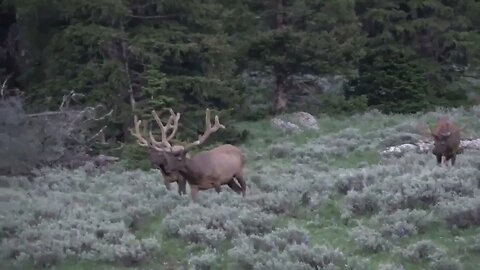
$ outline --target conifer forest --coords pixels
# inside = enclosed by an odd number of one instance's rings
[[[41,0],[0,0],[0,269],[84,269],[301,270],[305,269],[353,270],[477,270],[480,264],[480,0]]]

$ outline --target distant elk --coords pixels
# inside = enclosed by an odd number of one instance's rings
[[[179,112],[175,117],[173,123],[174,132],[167,137],[167,126],[164,126],[155,111],[152,111],[152,115],[159,126],[162,134],[161,141],[156,141],[151,131],[149,132],[150,144],[141,136],[139,125],[142,122],[135,117],[135,130],[131,130],[132,135],[136,137],[141,145],[149,144],[154,146],[155,151],[154,155],[161,161],[162,167],[165,173],[178,173],[189,182],[191,190],[192,201],[197,202],[197,194],[199,190],[206,190],[214,188],[218,194],[221,190],[221,185],[227,185],[237,193],[245,196],[246,188],[246,184],[243,170],[246,162],[246,158],[242,151],[237,147],[229,144],[220,145],[210,150],[200,152],[191,157],[188,154],[193,147],[203,144],[210,135],[220,129],[226,128],[219,121],[218,116],[215,116],[215,122],[212,127],[210,120],[210,111],[207,107],[205,119],[206,128],[204,134],[199,136],[198,140],[184,146],[179,146],[173,147],[169,142],[175,135],[178,126]]]
[[[166,172],[164,167],[166,162],[163,152],[165,147],[168,147],[175,150],[180,150],[184,147],[180,145],[173,145],[158,142],[154,139],[153,134],[149,131],[150,142],[143,137],[140,132],[140,126],[141,122],[135,114],[134,121],[135,129],[130,129],[130,133],[137,138],[137,142],[140,146],[147,147],[150,161],[154,167],[160,170],[167,190],[171,190],[171,183],[177,182],[179,195],[186,194],[186,181],[180,173],[176,172]],[[178,127],[178,122],[180,117],[179,113],[175,114],[170,108],[170,116],[165,126],[161,121],[160,118],[155,114],[157,122],[161,129],[163,134],[167,134],[171,130],[170,134],[165,141],[171,140],[176,134]]]
[[[466,126],[459,128],[451,121],[444,117],[439,119],[436,124],[435,130],[433,131],[426,125],[429,135],[433,136],[434,142],[434,146],[432,152],[436,157],[437,165],[441,165],[442,157],[446,157],[445,158],[444,162],[447,166],[450,159],[452,167],[456,161],[456,156],[460,151],[460,131],[464,129]]]

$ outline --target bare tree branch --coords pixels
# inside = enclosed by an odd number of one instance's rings
[[[13,74],[14,73],[10,73],[5,79],[0,90],[0,95],[3,100],[4,96],[4,92],[6,88],[7,83],[10,78]]]
[[[180,14],[163,15],[154,15],[150,16],[136,15],[132,14],[127,16],[130,16],[128,17],[143,19],[168,19],[177,17]]]
[[[107,127],[107,125],[106,125],[102,127],[97,133],[90,137],[87,141],[88,142],[92,141],[94,139],[104,132],[104,131]]]
[[[66,114],[66,112],[62,111],[49,111],[45,112],[31,114],[29,114],[26,116],[34,118],[35,117],[49,116],[53,115]]]

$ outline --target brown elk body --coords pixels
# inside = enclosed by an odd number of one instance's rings
[[[191,188],[191,192],[192,200],[196,201],[196,196],[199,190],[205,190],[213,188],[220,193],[220,185],[227,185],[236,192],[245,196],[246,186],[243,170],[245,163],[245,156],[239,148],[229,144],[225,144],[207,151],[203,151],[195,155],[191,158],[187,158],[185,150],[176,152],[166,152],[165,155],[167,160],[165,168],[167,172],[172,171],[181,173],[188,181]],[[234,180],[235,178],[239,183],[241,188],[240,190]]]
[[[239,148],[228,144],[219,146],[207,151],[203,151],[191,157],[189,155],[189,150],[193,147],[204,143],[211,133],[225,127],[219,123],[218,116],[215,117],[215,123],[212,128],[210,121],[210,113],[207,108],[205,120],[206,124],[206,129],[203,135],[196,141],[185,146],[172,146],[169,141],[175,134],[178,124],[179,115],[178,113],[173,124],[168,123],[165,127],[153,110],[152,114],[162,130],[162,140],[157,142],[150,131],[150,144],[141,136],[139,128],[140,122],[135,116],[135,130],[130,132],[136,137],[141,145],[151,145],[150,149],[155,151],[151,154],[162,169],[166,175],[173,174],[180,174],[190,184],[192,200],[196,202],[196,197],[199,190],[215,189],[217,193],[221,191],[221,185],[227,185],[238,194],[245,195],[246,186],[243,173],[243,169],[245,164],[245,156]],[[175,129],[169,137],[166,137],[167,127],[171,126]],[[235,178],[240,184],[235,183]]]
[[[433,137],[434,141],[434,146],[432,152],[436,157],[437,163],[439,165],[441,165],[442,157],[446,157],[445,158],[444,164],[447,165],[449,160],[451,161],[451,166],[455,165],[456,159],[456,155],[458,154],[460,146],[460,131],[466,126],[459,128],[451,121],[445,118],[440,118],[437,122],[435,130],[433,132],[429,127],[429,134]]]

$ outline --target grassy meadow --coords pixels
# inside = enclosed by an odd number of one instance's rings
[[[438,167],[432,154],[407,153],[398,157],[387,157],[377,154],[385,147],[414,141],[422,137],[415,132],[418,123],[434,123],[436,117],[445,114],[468,126],[462,138],[480,138],[480,106],[469,110],[459,109],[412,115],[384,115],[375,111],[344,118],[318,116],[319,130],[296,135],[286,135],[270,127],[269,121],[242,123],[237,124],[251,132],[251,139],[241,146],[247,154],[247,194],[244,199],[225,186],[219,195],[214,190],[199,192],[199,204],[191,203],[190,194],[179,196],[176,189],[167,192],[158,171],[128,171],[118,165],[105,172],[88,173],[83,170],[46,169],[38,171],[33,183],[22,177],[0,177],[0,250],[2,269],[37,269],[45,266],[60,269],[285,269],[380,269],[384,270],[451,269],[477,269],[480,264],[480,153],[469,149],[459,156],[455,168]]]

